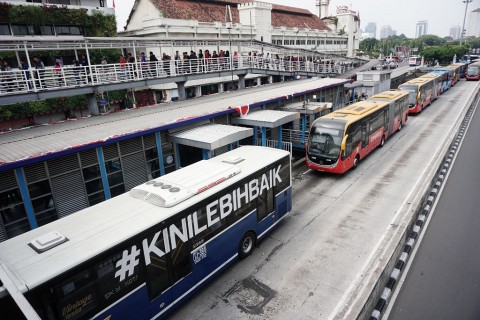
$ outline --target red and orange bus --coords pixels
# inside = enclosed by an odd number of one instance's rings
[[[398,87],[399,90],[409,91],[409,113],[419,113],[425,108],[430,105],[433,99],[434,85],[434,80],[430,78],[424,78],[420,77],[408,81]]]
[[[358,165],[360,161],[376,148],[383,146],[385,142],[395,131],[399,131],[407,120],[409,92],[404,91],[387,91],[373,96],[366,100],[355,103],[349,106],[335,111],[317,119],[311,125],[306,152],[306,164],[309,168],[320,171],[341,174]]]
[[[472,80],[476,81],[480,80],[480,61],[472,63],[468,66],[466,74],[466,80]]]

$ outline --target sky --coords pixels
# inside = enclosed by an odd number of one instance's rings
[[[336,6],[343,6],[347,5],[352,10],[360,12],[361,26],[362,30],[370,22],[375,22],[377,26],[377,38],[379,35],[379,30],[385,25],[390,25],[392,29],[397,31],[397,35],[404,34],[410,38],[414,38],[416,25],[417,21],[428,20],[428,34],[433,34],[441,37],[448,36],[451,27],[456,26],[462,26],[466,7],[462,0],[399,0],[395,1],[391,0],[330,0],[329,11],[329,15],[336,14]],[[123,29],[135,0],[115,0],[118,31]],[[315,0],[302,0],[295,4],[296,7],[306,9],[314,13],[316,12]],[[292,0],[267,0],[269,1],[262,1],[281,5],[292,6]],[[480,0],[473,0],[468,6],[468,12],[480,7]],[[108,6],[112,8],[112,0],[108,0]]]

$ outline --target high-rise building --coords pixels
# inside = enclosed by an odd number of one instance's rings
[[[450,28],[449,36],[453,39],[451,40],[456,40],[460,38],[461,31],[461,27],[459,26],[454,26]]]
[[[416,27],[416,38],[418,38],[422,36],[427,34],[428,30],[428,21],[424,20],[425,21],[418,21]]]
[[[380,39],[388,38],[390,36],[396,35],[396,31],[392,29],[390,25],[384,25],[380,30]]]
[[[470,36],[479,37],[480,35],[480,8],[478,8],[468,13],[468,15],[466,27],[466,31],[465,36]]]
[[[377,27],[375,22],[369,22],[365,28],[365,32],[364,33],[372,35],[372,36],[369,37],[376,38],[376,35]]]

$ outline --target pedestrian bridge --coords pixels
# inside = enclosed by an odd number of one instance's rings
[[[85,94],[176,82],[178,87],[180,100],[185,99],[185,81],[228,76],[237,75],[240,89],[245,88],[245,75],[250,74],[260,74],[285,76],[334,77],[358,67],[366,62],[365,60],[350,58],[329,54],[323,54],[313,51],[288,48],[255,41],[235,40],[165,40],[142,38],[96,38],[70,37],[63,39],[53,39],[42,37],[29,37],[16,40],[10,40],[1,42],[0,51],[15,51],[17,56],[22,55],[26,56],[29,68],[24,70],[16,69],[0,71],[0,106],[10,104],[65,96]],[[86,54],[88,62],[90,61],[89,50],[102,49],[118,49],[131,52],[150,51],[160,47],[160,54],[168,52],[167,57],[174,51],[214,48],[220,52],[220,48],[232,49],[242,54],[233,56],[203,59],[187,59],[183,60],[161,59],[163,55],[158,57],[158,61],[140,61],[136,56],[133,63],[90,64],[84,65],[65,65],[60,68],[48,66],[43,69],[35,69],[29,59],[39,50],[73,50],[78,57],[78,51]],[[252,51],[259,54],[249,55]]]

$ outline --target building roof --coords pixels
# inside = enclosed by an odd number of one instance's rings
[[[165,17],[174,19],[193,20],[197,20],[200,22],[225,22],[226,5],[231,5],[231,10],[233,23],[239,23],[239,12],[237,6],[239,4],[255,2],[251,0],[207,0],[203,1],[191,0],[150,0],[155,7],[159,9]],[[319,17],[307,10],[298,8],[280,5],[272,4],[272,27],[303,28],[325,30],[330,30]]]
[[[279,101],[286,103],[291,99],[324,88],[335,87],[350,82],[350,80],[334,78],[313,79],[271,84],[271,85],[229,92],[193,99],[111,114],[107,116],[92,117],[45,126],[41,126],[0,134],[0,171],[7,170],[77,152],[133,138],[139,136],[173,128],[177,128],[191,124],[197,124],[205,120],[224,115],[234,113],[236,108],[246,108],[251,110],[272,102]]]

